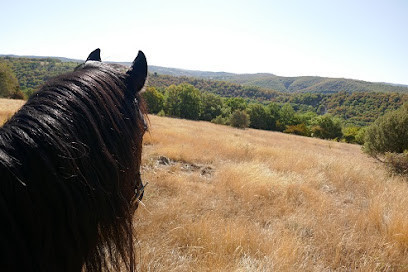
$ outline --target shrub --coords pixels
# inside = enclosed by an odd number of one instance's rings
[[[249,126],[250,122],[249,116],[245,111],[239,110],[237,110],[233,112],[230,117],[230,122],[231,126],[239,128],[246,128]]]
[[[301,123],[301,124],[287,126],[287,128],[282,132],[286,133],[298,135],[305,136],[310,136],[310,134],[309,130],[305,124]]]
[[[355,142],[358,144],[363,145],[364,143],[366,128],[367,127],[362,127],[364,128],[360,128],[360,129],[356,135],[355,138]]]
[[[212,123],[224,125],[228,125],[228,121],[226,117],[225,119],[222,115],[218,115],[217,117],[211,120]]]
[[[163,109],[157,113],[157,115],[162,117],[166,116],[166,115]]]
[[[400,109],[390,112],[379,118],[371,125],[366,129],[364,141],[364,151],[374,156],[388,152],[397,153],[401,153],[408,149],[408,105],[404,104]]]
[[[408,173],[408,153],[404,152],[405,153],[396,153],[386,152],[385,155],[384,161],[389,171],[392,173],[400,175],[407,175]]]
[[[316,117],[312,121],[313,126],[312,127],[312,136],[324,139],[337,139],[342,137],[342,129],[340,121],[338,119],[334,119],[331,115],[327,114],[325,115]]]
[[[10,98],[13,99],[19,99],[21,100],[26,99],[26,98],[23,92],[18,88],[11,94]]]
[[[360,127],[353,126],[350,126],[343,128],[342,133],[343,131],[343,138],[345,142],[350,143],[357,143],[357,136],[360,130]]]

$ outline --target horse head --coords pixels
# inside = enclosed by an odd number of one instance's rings
[[[5,270],[78,271],[84,268],[89,271],[119,270],[123,267],[130,271],[135,270],[132,217],[144,191],[140,171],[143,135],[147,129],[147,125],[143,101],[140,95],[147,78],[147,62],[144,54],[140,51],[129,69],[101,61],[100,50],[96,49],[90,53],[86,61],[72,72],[55,78],[45,83],[10,120],[0,128],[0,217],[8,221],[1,224],[0,234],[4,241],[0,246],[0,252],[7,252],[0,255],[0,260]]]

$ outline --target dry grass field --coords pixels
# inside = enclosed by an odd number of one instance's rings
[[[258,130],[241,130],[214,124],[150,116],[151,132],[146,135],[143,157],[143,178],[149,182],[144,199],[145,208],[141,207],[135,217],[137,238],[139,242],[140,271],[408,271],[408,184],[401,179],[389,177],[380,164],[363,154],[359,146]]]
[[[11,117],[14,113],[16,111],[26,102],[23,100],[15,100],[0,98],[0,125],[2,124]]]
[[[135,231],[138,244],[138,271],[408,271],[408,184],[400,178],[388,176],[381,165],[362,153],[359,146],[258,130],[241,130],[209,123],[150,116],[151,129],[145,136],[142,176],[148,182],[143,203],[135,214]],[[4,104],[0,104],[0,114],[4,115],[2,108]],[[10,113],[16,109],[9,106]]]

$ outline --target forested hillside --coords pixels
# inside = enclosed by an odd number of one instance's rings
[[[183,83],[187,83],[202,91],[213,93],[225,97],[242,97],[250,101],[263,103],[274,102],[280,104],[288,103],[293,107],[295,111],[304,112],[311,111],[320,114],[329,113],[344,120],[348,123],[360,126],[364,126],[376,119],[387,111],[394,110],[398,108],[408,100],[408,94],[392,92],[359,92],[343,91],[335,93],[290,93],[279,92],[262,88],[255,86],[245,86],[224,81],[208,80],[189,77],[184,76],[178,77],[166,75],[152,74],[149,78],[149,85],[159,89],[163,89],[171,85],[178,85]]]
[[[291,93],[296,92],[329,93],[334,93],[342,91],[351,92],[393,92],[408,93],[408,86],[382,83],[375,83],[358,80],[339,78],[331,78],[312,76],[288,77],[284,77],[266,73],[250,74],[237,74],[221,72],[206,72],[151,66],[150,68],[150,72],[166,75],[179,76],[187,76],[208,79],[226,81],[247,86],[257,86],[262,88]]]
[[[160,75],[155,73],[150,75],[148,83],[150,87],[151,86],[158,88],[165,88],[171,85],[178,85],[183,83],[187,83],[192,85],[202,91],[210,92],[224,97],[241,97],[254,100],[261,101],[269,101],[283,94],[279,92],[271,90],[265,89],[255,86],[244,86],[239,84],[222,81],[195,78],[191,77],[183,76],[179,77],[166,75]]]
[[[73,70],[79,63],[73,62],[64,62],[58,59],[54,58],[29,58],[9,57],[0,57],[0,61],[7,64],[13,71],[18,80],[19,85],[22,92],[29,96],[34,90],[36,88],[49,79],[56,76]]]
[[[279,105],[289,104],[298,113],[312,112],[319,114],[329,113],[342,119],[347,123],[362,126],[372,122],[387,111],[396,109],[408,100],[408,95],[404,93],[407,88],[403,86],[396,86],[352,80],[339,80],[316,77],[300,77],[286,78],[269,74],[239,75],[228,73],[219,73],[183,70],[152,66],[148,67],[151,73],[149,77],[148,86],[156,88],[164,94],[166,88],[172,85],[179,85],[183,83],[190,84],[200,91],[211,93],[224,97],[240,97],[251,103],[255,102],[265,105],[273,102]],[[0,61],[4,67],[15,73],[9,77],[9,82],[14,82],[17,77],[18,83],[7,85],[11,86],[17,84],[27,98],[39,86],[48,79],[57,75],[73,70],[79,63],[75,62],[53,58],[23,58],[2,56]],[[14,89],[4,93],[3,97],[21,97],[15,94],[16,90]],[[172,72],[173,76],[160,74]]]
[[[281,103],[289,103],[298,111],[314,111],[320,114],[329,113],[344,120],[348,123],[363,126],[374,121],[380,116],[389,111],[397,109],[403,104],[408,101],[408,94],[394,93],[357,92],[343,92],[345,91],[332,94],[304,93],[285,96],[284,95],[276,97],[273,101]]]

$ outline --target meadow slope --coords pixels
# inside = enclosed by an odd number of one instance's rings
[[[348,271],[408,271],[408,198],[408,184],[400,178],[388,176],[381,165],[362,153],[359,146],[258,130],[243,130],[207,123],[151,116],[151,132],[146,135],[143,156],[143,178],[149,182],[144,199],[145,208],[141,207],[135,216],[141,271]]]
[[[0,98],[0,125],[2,124],[12,116],[26,101],[22,100],[16,100]]]
[[[361,271],[408,271],[408,184],[400,177],[389,177],[381,165],[361,152],[359,146],[279,133],[248,129],[244,130],[209,123],[150,116],[150,132],[146,134],[143,153],[142,172],[143,179],[148,182],[143,203],[134,216],[139,267],[138,271]],[[0,103],[0,118],[7,118],[18,108],[20,104]]]

